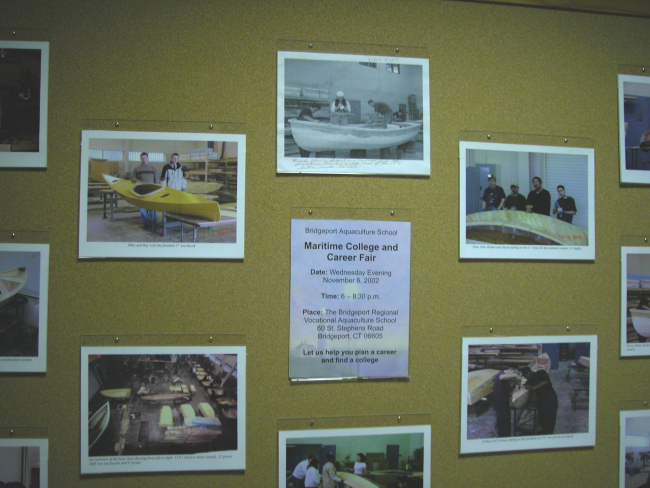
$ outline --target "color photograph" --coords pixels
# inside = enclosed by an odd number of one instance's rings
[[[459,145],[460,173],[460,258],[475,259],[583,260],[595,260],[594,161],[594,150],[581,148],[474,142],[461,141]]]
[[[650,356],[650,247],[621,247],[621,356]]]
[[[620,163],[620,179],[622,183],[650,184],[650,124],[649,120],[650,114],[650,77],[618,74],[618,81],[619,145]]]
[[[1,438],[0,443],[0,486],[10,488],[48,488],[48,439],[25,439]]]
[[[79,258],[207,258],[240,259],[244,257],[245,179],[245,134],[205,134],[110,131],[82,131],[79,240]]]
[[[279,488],[429,488],[431,484],[431,425],[418,425],[416,426],[360,428],[354,429],[327,429],[303,431],[279,431]]]
[[[94,474],[112,472],[193,471],[245,470],[245,376],[245,347],[226,347],[83,347],[81,357],[81,474]]]
[[[619,469],[619,488],[643,488],[650,485],[650,411],[646,410],[620,411],[620,446]]]
[[[0,167],[29,168],[47,168],[47,135],[48,101],[49,42],[11,41],[0,41]]]
[[[430,175],[429,67],[428,59],[396,57],[295,52],[280,52],[278,57],[277,134],[277,173]]]
[[[595,446],[597,336],[581,336],[495,337],[463,338],[462,345],[463,360],[461,406],[461,454],[508,451]]]
[[[0,243],[0,372],[45,372],[47,367],[47,327],[48,305],[49,244],[40,244]]]

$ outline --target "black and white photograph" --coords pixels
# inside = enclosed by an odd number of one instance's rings
[[[0,442],[0,486],[10,488],[48,488],[48,439],[24,438],[20,439],[2,438]]]
[[[246,380],[245,346],[225,347],[83,347],[81,357],[81,473],[177,471],[245,470]]]
[[[204,259],[208,258],[239,259],[244,258],[245,175],[246,136],[242,134],[219,134],[111,131],[82,131],[79,240],[79,258],[161,258]]]
[[[0,373],[7,372],[15,373],[26,372],[45,372],[47,365],[47,328],[48,306],[49,256],[49,244],[0,243]]]
[[[285,52],[281,50],[278,55],[277,134],[277,173],[430,175],[429,59],[323,53]]]
[[[431,425],[417,425],[413,426],[279,431],[279,488],[429,488],[431,484]]]
[[[622,246],[621,251],[621,356],[650,356],[650,247],[628,247]]]
[[[644,488],[650,485],[650,410],[629,410],[620,412],[620,443],[619,466],[619,488]]]
[[[577,336],[479,337],[464,337],[462,341],[461,454],[591,446],[595,445],[597,338],[591,335]]]
[[[650,184],[650,120],[650,77],[618,74],[619,147],[620,159],[620,179],[622,183]]]
[[[460,173],[460,242],[460,258],[475,259],[589,260],[595,260],[594,149],[461,141],[459,145]]]
[[[47,168],[47,135],[48,101],[49,42],[17,41],[0,41],[0,168]]]

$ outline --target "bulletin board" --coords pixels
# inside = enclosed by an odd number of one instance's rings
[[[428,415],[431,423],[431,473],[436,487],[523,485],[532,479],[543,486],[615,486],[618,478],[619,402],[650,398],[647,357],[620,358],[620,237],[650,235],[650,188],[619,182],[618,66],[650,67],[645,17],[442,0],[399,2],[326,0],[320,4],[296,0],[192,2],[121,0],[105,3],[6,0],[0,22],[0,40],[49,42],[49,94],[46,168],[0,168],[0,230],[8,232],[48,232],[49,258],[47,373],[0,373],[0,415],[4,425],[48,428],[50,486],[158,487],[163,486],[278,487],[278,420],[354,416],[353,427],[372,427],[376,416]],[[246,335],[247,377],[246,463],[243,471],[119,474],[101,477],[80,474],[80,352],[82,335],[239,334]],[[160,122],[171,132],[183,132],[184,122],[207,124],[240,124],[246,135],[246,208],[244,256],[236,259],[79,258],[80,143],[84,120]],[[291,219],[295,208],[347,208],[371,215],[375,209],[408,209],[411,229],[410,342],[408,379],[296,383],[288,378]],[[397,47],[426,53],[429,62],[430,176],[278,174],[277,169],[277,51],[288,43],[307,52],[320,42],[354,47],[353,54],[395,55]],[[463,327],[547,327],[586,325],[598,339],[599,367],[595,446],[577,448],[460,455]],[[596,247],[594,260],[459,259],[459,142],[466,133],[515,134],[528,145],[540,136],[594,141]],[[2,85],[2,102],[12,89]]]

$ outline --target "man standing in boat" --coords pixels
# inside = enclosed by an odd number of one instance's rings
[[[506,200],[506,196],[504,191],[501,187],[496,185],[496,178],[493,174],[488,174],[488,186],[484,191],[482,199],[481,210],[483,211],[502,210]]]
[[[186,191],[186,182],[183,169],[178,162],[179,157],[178,153],[173,153],[171,162],[167,164],[163,167],[160,180],[162,185],[171,188],[182,191]]]
[[[393,116],[393,112],[391,108],[386,103],[380,102],[376,102],[372,100],[368,100],[368,104],[374,108],[374,112],[371,118],[370,123],[372,124],[378,120],[379,115],[383,115],[382,123],[382,127],[386,130],[388,125],[391,121]]]
[[[555,201],[555,204],[553,210],[553,214],[557,214],[557,218],[568,223],[572,223],[573,216],[576,215],[577,211],[575,201],[572,197],[566,196],[565,189],[563,185],[559,185],[557,188],[559,199]]]
[[[148,153],[142,152],[140,156],[141,164],[133,170],[131,181],[135,183],[150,183],[159,184],[159,179],[157,169],[154,165],[149,163]],[[157,217],[157,212],[147,210],[143,208],[140,208],[142,220],[145,227],[150,227],[153,222],[155,224]]]
[[[529,193],[527,198],[526,211],[530,213],[535,213],[550,216],[551,210],[551,200],[550,193],[546,190],[542,188],[542,179],[536,176],[532,180],[534,190]]]
[[[320,108],[320,104],[314,102],[304,109],[303,108],[298,117],[298,120],[303,121],[318,122],[318,120],[314,119],[313,116]],[[309,157],[310,152],[299,147],[301,157]]]
[[[331,115],[331,121],[333,125],[348,125],[348,114],[351,114],[351,108],[349,102],[345,99],[344,92],[338,90],[337,94],[337,98],[332,102],[330,109]]]
[[[522,195],[518,193],[519,188],[517,183],[511,183],[511,194],[507,198],[505,204],[505,208],[510,210],[526,211],[526,198]]]

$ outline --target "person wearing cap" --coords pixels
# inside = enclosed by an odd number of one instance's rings
[[[506,199],[505,191],[500,187],[496,185],[496,178],[493,174],[488,174],[488,186],[485,190],[482,198],[481,211],[503,210]]]
[[[572,223],[573,216],[576,215],[577,211],[575,201],[572,197],[566,196],[565,189],[563,185],[559,185],[557,188],[559,199],[555,201],[553,212],[554,215],[557,214],[557,218],[568,223]]]
[[[332,102],[330,109],[331,115],[331,121],[333,125],[348,125],[348,118],[346,114],[351,114],[351,108],[349,102],[345,99],[344,92],[338,90],[337,94],[337,98]]]
[[[506,198],[505,207],[508,210],[513,210],[526,211],[526,198],[519,193],[519,187],[517,183],[512,183],[510,187],[511,189],[511,194]]]
[[[535,213],[550,216],[551,212],[551,200],[550,193],[546,190],[542,188],[542,179],[536,176],[531,180],[534,188],[528,195],[526,205],[526,211],[530,213]]]
[[[391,122],[393,116],[393,112],[390,106],[385,103],[381,102],[376,102],[372,99],[367,102],[372,108],[373,106],[374,112],[370,120],[371,124],[378,120],[379,115],[382,115],[382,128],[387,129],[388,124]]]

